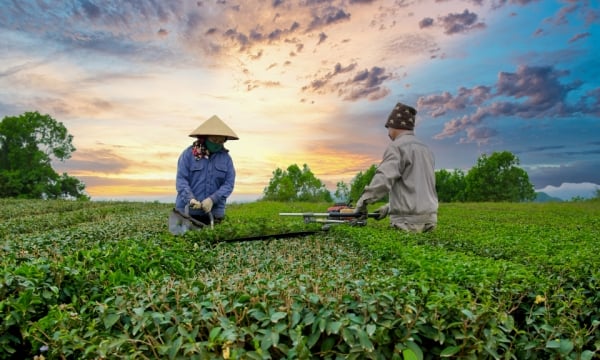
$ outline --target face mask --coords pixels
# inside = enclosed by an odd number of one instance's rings
[[[214,143],[208,140],[206,140],[205,143],[206,148],[211,152],[209,153],[215,153],[219,151],[223,148],[223,145],[221,144]]]

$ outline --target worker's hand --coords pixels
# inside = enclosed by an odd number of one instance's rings
[[[379,215],[374,219],[378,220],[381,220],[385,218],[388,215],[389,211],[389,204],[390,203],[386,204],[377,209],[376,212]]]
[[[211,211],[213,206],[213,202],[211,198],[210,197],[206,197],[201,203],[202,210],[208,213],[209,212]]]
[[[353,224],[363,223],[367,218],[367,211],[368,213],[367,204],[361,199],[360,198],[357,202],[356,206],[354,209],[354,213],[357,214],[355,218],[352,221]]]
[[[193,198],[194,199],[191,199],[189,204],[192,209],[202,209],[202,205],[201,202]]]
[[[357,213],[366,214],[368,210],[367,209],[367,205],[362,198],[358,200],[355,208],[356,210],[355,212]]]

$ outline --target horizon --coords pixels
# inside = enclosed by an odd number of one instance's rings
[[[544,193],[552,197],[558,198],[563,201],[569,201],[576,198],[590,199],[596,197],[596,191],[600,190],[600,186],[588,182],[583,184],[563,184],[559,187],[549,186],[543,189],[535,189],[536,193]],[[91,201],[132,201],[170,203],[175,203],[175,195],[136,196],[101,196],[91,197]],[[234,191],[231,196],[227,199],[227,204],[238,203],[244,203],[258,201],[265,194],[239,194]],[[333,191],[330,190],[333,197]]]

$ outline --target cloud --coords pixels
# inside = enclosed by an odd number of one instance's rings
[[[186,12],[175,1],[162,4],[136,0],[126,2],[115,8],[101,5],[96,2],[87,0],[71,3],[55,3],[49,7],[41,1],[20,1],[20,6],[5,6],[2,11],[4,16],[0,16],[0,26],[8,30],[23,31],[22,24],[28,24],[26,31],[34,37],[55,43],[67,48],[80,47],[112,54],[131,55],[147,52],[142,50],[153,49],[156,55],[161,46],[153,46],[145,41],[156,37],[164,28],[161,24],[170,19],[177,19]],[[155,28],[151,28],[152,24],[160,24]]]
[[[568,24],[568,19],[567,19],[569,15],[577,11],[577,10],[580,6],[576,3],[574,2],[570,2],[572,3],[566,3],[566,5],[559,10],[552,18],[547,19],[547,22],[551,23],[555,25],[563,25]]]
[[[582,81],[576,80],[569,83],[563,83],[560,79],[570,75],[568,71],[558,70],[551,66],[519,66],[515,73],[505,72],[500,72],[496,83],[490,87],[482,85],[471,88],[459,88],[456,95],[447,92],[419,97],[417,103],[419,109],[426,112],[433,117],[438,117],[451,112],[461,112],[465,114],[445,122],[443,131],[435,136],[436,140],[454,136],[463,131],[469,131],[469,136],[461,141],[481,142],[489,140],[495,133],[488,131],[481,132],[475,131],[471,128],[481,126],[486,118],[494,117],[499,118],[514,117],[524,119],[542,119],[572,116],[576,113],[587,114],[594,114],[598,112],[600,101],[600,91],[596,89],[589,91],[570,102],[571,94],[580,88]],[[485,134],[484,138],[477,138],[478,134]]]
[[[535,2],[538,2],[540,0],[493,0],[492,2],[492,6],[494,9],[498,9],[502,7],[509,3],[511,4],[515,4],[524,6]],[[481,3],[481,1],[479,0],[473,0],[479,3]]]
[[[559,198],[563,200],[570,200],[576,197],[587,198],[592,198],[596,196],[598,190],[600,190],[600,185],[593,183],[588,182],[578,183],[573,183],[565,182],[567,183],[562,183],[558,186],[548,185],[542,188],[536,189],[536,191],[545,193],[553,197]]]
[[[321,32],[319,35],[319,40],[317,44],[318,45],[322,44],[327,39],[327,35],[325,33]]]
[[[564,145],[548,145],[544,146],[541,146],[529,148],[521,151],[516,151],[513,153],[518,154],[533,153],[540,152],[544,152],[550,150],[563,150],[567,147]]]
[[[386,96],[390,91],[387,87],[380,86],[386,81],[394,77],[390,74],[385,72],[385,68],[374,67],[369,70],[363,70],[356,74],[352,79],[347,81],[344,85],[338,88],[338,92],[344,100],[355,101],[362,98],[366,98],[370,100],[377,100]]]
[[[334,6],[332,2],[310,1],[294,2],[274,1],[270,3],[243,4],[232,7],[215,5],[205,6],[200,10],[188,9],[184,17],[187,21],[183,30],[184,36],[180,38],[186,45],[207,54],[226,56],[232,50],[242,54],[249,52],[258,47],[268,45],[278,45],[297,42],[296,38],[319,31],[317,44],[322,43],[327,37],[325,29],[350,20],[351,15],[348,9],[338,6]],[[269,19],[265,14],[273,14]],[[208,34],[212,38],[205,38]]]
[[[422,28],[427,28],[433,26],[434,22],[434,19],[433,19],[429,17],[422,19],[419,23],[419,27]]]
[[[433,38],[423,33],[408,33],[404,34],[400,34],[391,41],[385,44],[385,53],[395,58],[399,58],[406,54],[426,54],[438,50],[438,46],[433,39]]]
[[[574,18],[580,18],[584,19],[583,27],[588,28],[599,21],[600,17],[600,10],[594,7],[590,1],[574,1],[563,1],[564,5],[552,16],[546,19],[545,18],[545,23],[555,27],[566,27],[578,22]],[[581,32],[583,33],[576,34],[569,39],[568,43],[572,43],[582,39],[591,35],[588,31]],[[547,33],[541,29],[537,29],[536,34]]]
[[[406,58],[422,55],[429,56],[440,49],[433,36],[405,31],[395,33],[387,28],[388,36],[382,36],[381,54],[348,56],[357,39],[343,33],[351,21],[357,22],[356,27],[367,26],[372,28],[377,23],[392,19],[388,13],[411,5],[404,2],[394,3],[393,8],[378,6],[375,1],[357,0],[347,2],[318,0],[298,1],[270,1],[253,4],[243,3],[232,5],[228,2],[160,2],[140,0],[127,1],[117,8],[98,1],[83,0],[70,5],[66,3],[51,7],[34,0],[24,0],[21,6],[8,7],[9,16],[0,17],[0,28],[27,33],[43,42],[55,44],[62,54],[83,64],[93,64],[106,56],[113,58],[124,69],[129,62],[142,71],[149,66],[169,67],[175,69],[203,68],[240,69],[244,71],[230,71],[235,81],[248,91],[261,87],[297,87],[315,74],[311,83],[297,90],[311,91],[315,94],[334,94],[344,101],[371,100],[381,99],[392,92],[386,83],[395,78],[390,68],[402,65],[390,58],[407,54]],[[349,73],[345,76],[322,74],[322,65],[313,59],[330,57],[316,51],[332,52],[343,47],[342,54],[350,66],[365,70]],[[265,78],[254,66],[268,60],[272,65],[274,58],[280,64],[294,65],[287,70],[298,74],[290,85],[291,77],[271,80]],[[5,76],[34,67],[34,63],[17,65],[4,71]],[[303,54],[309,46],[312,51],[312,59]],[[468,20],[460,20],[461,15],[455,21],[469,27]],[[22,23],[34,24],[23,31]],[[19,21],[8,21],[11,16]],[[81,64],[82,68],[95,66]]]
[[[478,15],[466,9],[461,13],[451,13],[444,16],[439,16],[436,21],[430,17],[426,17],[419,21],[419,28],[424,29],[436,26],[441,27],[446,35],[464,34],[476,30],[486,29],[486,25],[482,22],[478,22]]]
[[[322,90],[332,79],[341,74],[347,73],[353,71],[356,67],[356,63],[352,63],[346,66],[344,66],[339,62],[334,65],[333,70],[322,76],[317,78],[310,83],[310,85],[307,85],[302,88],[303,91],[307,91],[319,93],[324,93],[326,90]],[[334,91],[331,88],[328,92]]]
[[[19,73],[20,72],[29,70],[34,69],[49,62],[49,60],[40,60],[42,61],[26,62],[24,63],[16,66],[10,67],[6,70],[0,71],[0,78],[2,77],[6,77],[14,75]]]
[[[278,42],[286,38],[286,36],[294,34],[298,28],[298,23],[294,22],[287,28],[275,28],[265,32],[258,28],[251,29],[246,33],[241,32],[235,28],[230,28],[222,33],[222,37],[231,41],[236,44],[240,52],[248,51],[260,44]]]
[[[591,34],[588,32],[583,33],[577,34],[570,38],[568,42],[571,43],[573,43],[580,40],[590,36]]]
[[[68,168],[70,173],[77,174],[84,174],[92,172],[106,174],[112,174],[121,172],[126,170],[131,166],[130,161],[119,155],[112,149],[100,146],[94,151],[84,149],[75,151],[70,159],[64,162],[58,162],[53,166],[59,171],[65,171],[64,169]]]
[[[487,144],[492,137],[496,136],[499,133],[494,129],[486,127],[468,127],[466,130],[467,137],[460,140],[461,143],[467,143],[476,142],[481,145],[482,144]]]
[[[491,88],[486,86],[477,86],[471,89],[462,87],[458,89],[458,92],[456,96],[447,92],[437,95],[432,95],[420,97],[417,101],[417,106],[420,108],[426,108],[430,110],[430,115],[434,117],[438,117],[446,114],[447,111],[463,110],[470,106],[478,106],[482,104],[491,97]]]
[[[308,26],[306,31],[310,32],[311,31],[321,29],[329,25],[350,20],[350,15],[345,9],[339,8],[332,6],[328,6],[323,8],[317,8],[311,11],[312,13],[312,18]]]
[[[588,26],[597,23],[600,18],[600,10],[586,7],[582,12],[584,16],[585,20],[585,24]]]
[[[588,91],[586,91],[585,95],[581,97],[576,107],[583,109],[585,113],[589,113],[596,116],[600,116],[600,88],[596,88]]]
[[[87,0],[83,0],[79,2],[82,7],[83,12],[88,20],[93,20],[98,19],[101,15],[101,10],[99,7]],[[76,12],[79,10],[75,10]]]
[[[523,167],[527,170],[531,182],[538,188],[542,188],[549,185],[558,186],[563,182],[576,183],[590,182],[600,184],[600,173],[596,169],[600,168],[600,160],[580,160],[558,165],[539,165],[532,167],[524,165]]]
[[[515,115],[527,118],[535,117],[548,112],[560,114],[564,115],[566,104],[565,100],[569,92],[576,89],[582,83],[579,81],[565,85],[560,83],[559,78],[570,74],[566,71],[560,71],[548,66],[536,67],[524,66],[520,66],[516,73],[500,72],[498,76],[498,80],[495,87],[497,91],[495,96],[512,98],[524,101],[517,103],[507,103],[507,112],[501,115]]]
[[[281,87],[281,83],[277,81],[264,81],[252,80],[248,80],[244,82],[247,91],[251,91],[258,88],[274,88]]]
[[[355,101],[364,98],[371,100],[377,100],[382,98],[389,94],[390,89],[382,85],[386,82],[396,77],[392,73],[386,72],[385,68],[375,67],[354,72],[358,64],[354,63],[344,66],[337,62],[332,71],[312,81],[309,85],[305,85],[302,89],[305,92],[318,93],[316,94],[336,93],[339,97],[346,101]],[[332,80],[352,72],[351,77],[337,81]]]
[[[444,29],[445,34],[450,35],[469,32],[473,30],[483,29],[486,27],[484,23],[480,22],[477,22],[478,18],[477,14],[476,14],[466,9],[461,13],[449,14],[446,16],[438,18],[438,21],[441,22],[442,26]]]

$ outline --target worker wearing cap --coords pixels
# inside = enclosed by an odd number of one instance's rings
[[[437,221],[438,200],[435,185],[434,157],[428,146],[418,139],[414,133],[416,110],[408,105],[398,103],[389,116],[385,124],[391,142],[384,152],[382,161],[378,166],[375,174],[356,204],[356,211],[363,213],[367,213],[367,205],[385,197],[389,194],[389,203],[376,210],[379,214],[378,219],[382,219],[389,214],[391,225],[396,228],[410,232],[424,232],[432,230],[436,227]]]
[[[181,212],[189,205],[189,215],[194,218],[206,224],[210,224],[209,213],[213,215],[215,224],[221,222],[225,215],[226,200],[231,194],[234,188],[236,174],[233,162],[228,150],[223,145],[228,140],[239,140],[238,136],[217,116],[212,116],[188,135],[196,140],[182,152],[178,160],[177,166],[176,185],[177,194],[175,207]]]

